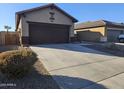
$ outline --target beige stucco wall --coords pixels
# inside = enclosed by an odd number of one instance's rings
[[[78,34],[80,34],[80,38],[83,40],[84,39],[84,40],[89,40],[89,41],[102,41],[104,42],[107,41],[107,37],[106,37],[106,34],[105,34],[106,28],[105,27],[95,27],[95,28],[79,29],[79,30],[75,30],[75,32],[77,32]],[[86,31],[83,33],[83,31]],[[92,33],[95,32],[95,33]],[[78,32],[79,32],[79,33]],[[82,33],[81,33],[82,32]]]
[[[23,36],[22,35],[22,18],[21,18],[19,23],[17,31],[19,32],[19,37]],[[21,43],[22,41],[21,40],[23,39],[19,38],[19,42]]]
[[[19,23],[17,31],[22,31],[22,18],[21,18]]]
[[[52,10],[53,11],[54,11],[55,15],[54,14],[55,19],[54,22],[52,22],[49,20],[50,14],[49,13],[51,10],[50,8],[45,8],[47,9],[43,9],[41,10],[35,11],[25,14],[25,17],[22,16],[22,30],[23,28],[22,32],[22,36],[29,36],[29,34],[28,30],[29,32],[28,25],[27,21],[36,22],[48,23],[55,24],[59,24],[70,25],[70,36],[74,36],[74,28],[72,20],[59,11],[55,9]]]
[[[105,33],[105,27],[97,27],[95,28],[90,28],[86,29],[74,30],[77,31],[84,31],[88,30],[92,32],[98,32],[102,34],[104,37]]]

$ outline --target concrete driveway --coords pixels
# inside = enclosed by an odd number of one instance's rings
[[[53,44],[49,45],[43,45],[31,46],[31,49],[37,53],[38,55],[38,56],[43,63],[46,68],[50,73],[56,81],[61,88],[103,88],[124,88],[124,58],[115,56],[102,52],[98,51],[88,48],[81,46],[79,45],[81,44]]]

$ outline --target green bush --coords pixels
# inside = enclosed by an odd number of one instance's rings
[[[30,49],[22,48],[22,49],[10,51],[4,52],[0,54],[0,71],[6,76],[10,78],[10,77],[13,78],[20,78],[26,75],[30,70],[32,66],[37,60],[37,55],[32,51]]]

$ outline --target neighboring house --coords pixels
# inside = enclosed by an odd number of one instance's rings
[[[20,43],[24,45],[27,44],[33,45],[37,44],[52,43],[65,43],[70,41],[70,38],[74,36],[74,23],[77,22],[77,19],[76,19],[58,7],[54,4],[49,4],[44,6],[43,6],[18,12],[16,14],[16,31],[19,31],[20,33]]]
[[[86,40],[84,41],[88,41],[103,42],[118,42],[118,39],[117,39],[120,34],[124,33],[124,24],[122,23],[117,23],[104,20],[99,20],[97,21],[90,21],[82,23],[75,24],[75,31],[77,34],[80,40],[81,41]]]

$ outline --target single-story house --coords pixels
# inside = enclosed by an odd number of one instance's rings
[[[118,42],[118,39],[117,39],[120,34],[124,33],[124,24],[122,23],[117,23],[109,21],[103,20],[100,20],[96,21],[90,21],[82,23],[79,23],[75,24],[75,33],[76,31],[78,38],[79,36],[80,41],[91,41],[95,42],[93,41],[98,42]]]
[[[16,13],[16,31],[19,31],[20,33],[20,43],[24,45],[32,45],[48,43],[65,43],[70,42],[70,38],[74,36],[74,23],[77,22],[77,19],[76,19],[64,11],[54,4],[50,4],[46,5],[30,9],[17,12]]]

